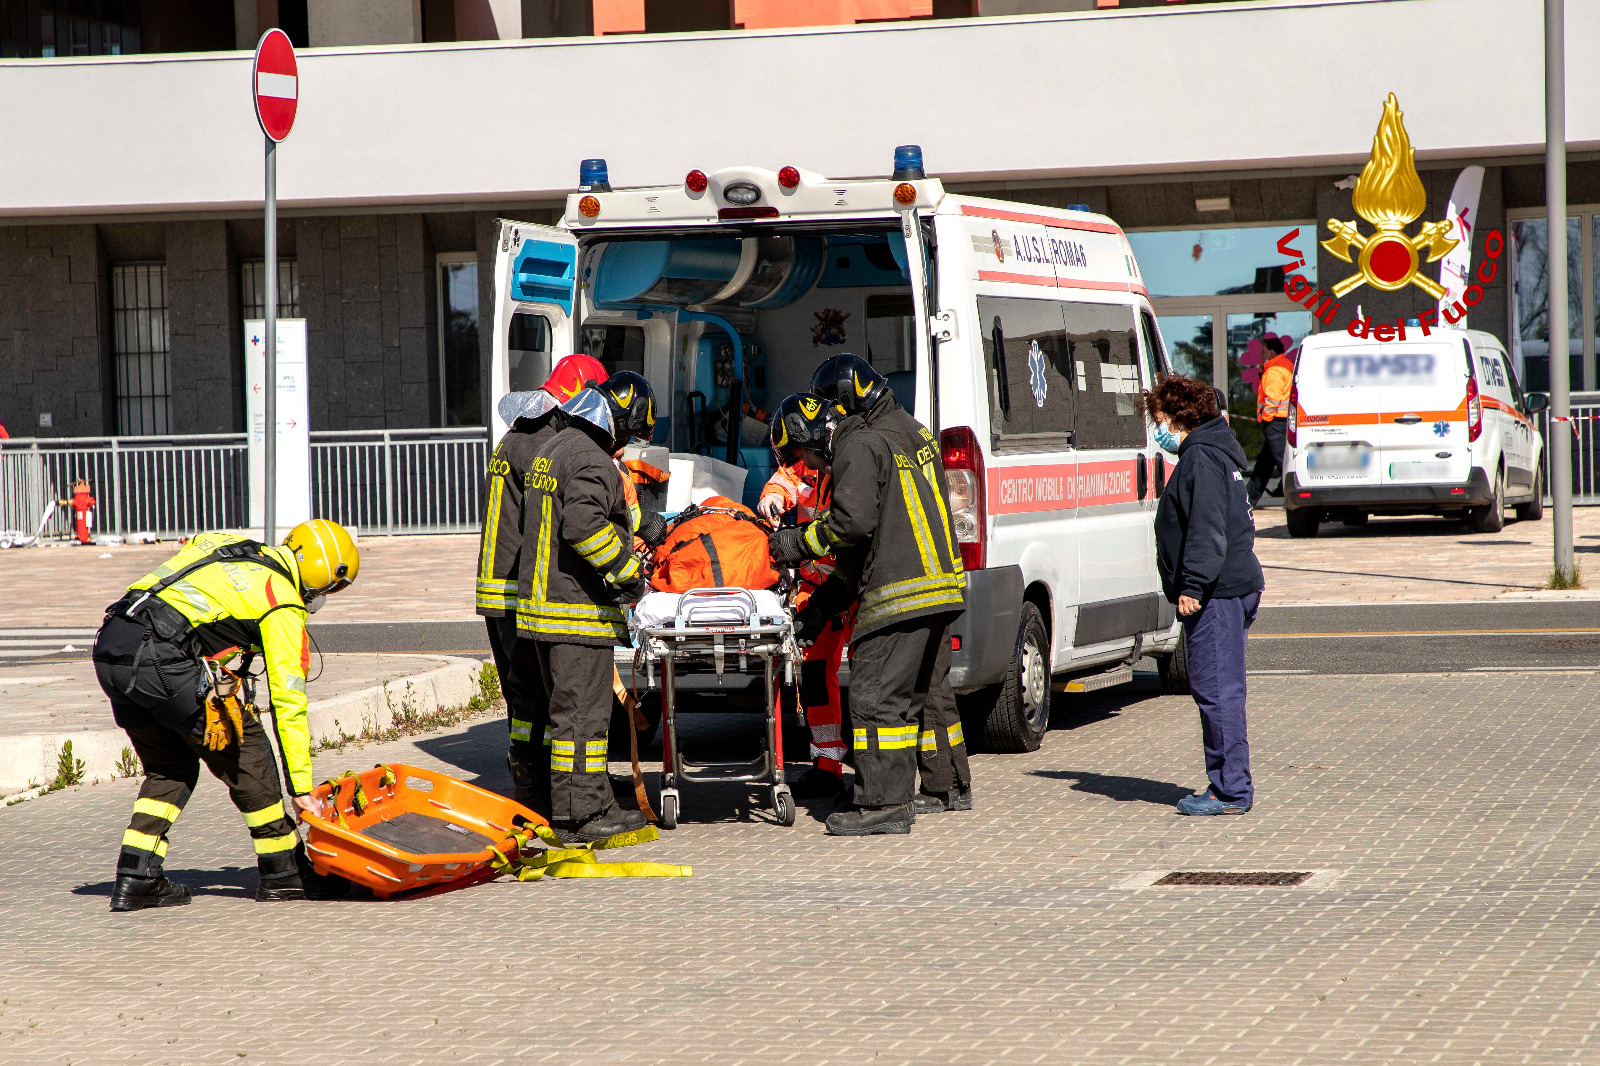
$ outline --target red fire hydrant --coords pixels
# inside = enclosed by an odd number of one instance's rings
[[[73,494],[70,500],[59,501],[63,505],[69,505],[73,508],[74,524],[74,535],[79,544],[88,545],[92,543],[91,533],[93,526],[93,512],[97,502],[91,493],[91,487],[88,481],[80,478],[73,483]]]

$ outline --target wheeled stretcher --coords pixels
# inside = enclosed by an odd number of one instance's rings
[[[784,780],[781,701],[778,688],[780,672],[784,684],[792,687],[800,654],[790,613],[780,596],[770,591],[735,588],[704,588],[682,593],[649,593],[634,611],[635,679],[643,669],[648,684],[654,688],[659,665],[663,716],[663,774],[660,801],[661,824],[667,828],[676,827],[681,809],[679,783],[745,783],[769,786],[771,806],[780,825],[793,826],[796,810],[791,790]],[[681,667],[713,668],[720,683],[727,670],[748,671],[751,658],[758,660],[765,676],[765,727],[762,753],[750,760],[692,763],[685,758],[676,733],[676,678]]]

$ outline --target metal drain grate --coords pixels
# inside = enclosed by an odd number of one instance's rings
[[[1221,886],[1225,887],[1244,886],[1260,886],[1283,887],[1301,885],[1313,876],[1312,871],[1291,872],[1179,871],[1167,874],[1154,882],[1154,886]]]

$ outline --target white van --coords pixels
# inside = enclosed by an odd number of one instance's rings
[[[678,186],[611,190],[601,161],[585,161],[583,184],[556,227],[501,220],[494,296],[494,395],[540,385],[554,355],[586,350],[609,367],[644,372],[659,395],[657,439],[676,453],[710,454],[748,469],[744,494],[753,501],[774,460],[754,412],[732,433],[729,411],[767,407],[807,387],[814,369],[829,356],[853,351],[884,372],[900,401],[941,438],[950,475],[952,516],[968,570],[967,610],[956,625],[952,679],[969,719],[998,750],[1033,750],[1045,735],[1051,686],[1080,692],[1129,679],[1141,654],[1158,655],[1169,688],[1187,690],[1180,629],[1158,586],[1151,521],[1167,466],[1138,410],[1138,394],[1166,364],[1152,309],[1130,245],[1115,222],[1084,209],[1057,209],[947,194],[938,180],[923,176],[920,148],[897,149],[893,178],[837,181],[793,167],[693,171]]]
[[[1357,339],[1345,331],[1308,336],[1302,343],[1296,365],[1284,463],[1284,496],[1288,529],[1294,537],[1314,537],[1323,519],[1340,518],[1347,524],[1363,524],[1369,515],[1432,514],[1466,518],[1479,533],[1500,531],[1505,507],[1512,504],[1519,519],[1539,520],[1544,510],[1543,440],[1531,417],[1549,405],[1545,394],[1524,396],[1504,347],[1493,335],[1477,330],[1433,329],[1425,336],[1413,326],[1404,340]]]

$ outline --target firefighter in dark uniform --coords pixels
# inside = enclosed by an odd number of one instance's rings
[[[309,653],[305,617],[357,577],[360,555],[348,531],[320,518],[295,526],[278,548],[226,532],[202,532],[159,568],[132,584],[124,597],[108,607],[92,652],[97,678],[146,773],[121,848],[110,906],[114,912],[189,904],[190,890],[164,876],[168,832],[193,794],[201,763],[225,784],[251,835],[261,877],[255,898],[265,901],[337,897],[350,888],[342,878],[315,875],[293,822],[314,805],[306,688]],[[272,750],[261,722],[239,699],[241,684],[221,669],[238,652],[262,656],[290,801],[285,804]]]
[[[932,733],[927,768],[937,774],[940,751],[949,752],[950,775],[925,781],[924,790],[939,800],[936,810],[961,809],[960,790],[970,807],[970,782],[957,774],[955,748],[960,747],[959,769],[965,771],[965,755],[948,683],[948,627],[963,608],[964,575],[949,527],[943,469],[937,440],[900,408],[885,379],[859,357],[841,354],[825,362],[813,376],[812,393],[841,407],[848,415],[834,429],[831,497],[826,509],[804,528],[777,531],[771,539],[772,560],[781,567],[833,553],[839,562],[830,604],[852,591],[860,601],[852,641],[851,719],[856,782],[852,806],[829,815],[827,831],[838,836],[909,832],[914,817],[917,768],[925,732]]]
[[[476,589],[476,613],[485,617],[489,641],[507,711],[509,740],[507,761],[513,784],[513,798],[548,818],[549,814],[548,704],[532,641],[519,640],[516,613],[518,571],[523,535],[523,498],[525,477],[535,455],[557,433],[556,408],[587,386],[603,382],[608,376],[604,366],[590,356],[580,354],[563,357],[540,389],[509,393],[499,402],[498,413],[509,428],[495,448],[488,465]]]
[[[551,823],[567,839],[593,841],[645,825],[642,815],[616,806],[608,776],[608,728],[612,711],[613,648],[629,642],[624,608],[648,592],[642,565],[632,551],[633,524],[624,487],[615,460],[632,438],[650,439],[654,425],[654,396],[645,378],[627,370],[611,376],[604,385],[585,389],[560,407],[564,426],[533,459],[526,481],[524,546],[519,573],[517,624],[523,636],[534,642],[550,709]],[[660,531],[644,532],[647,542]]]

